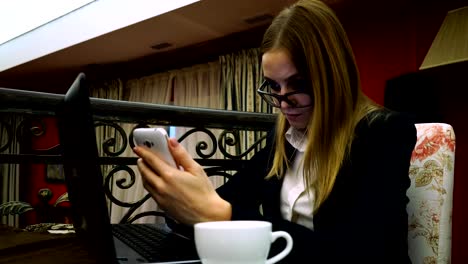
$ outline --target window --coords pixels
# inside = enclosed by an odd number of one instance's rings
[[[13,67],[105,34],[193,3],[200,0],[141,0],[135,1],[129,0],[0,0],[0,25],[5,25],[0,32],[0,72]],[[16,23],[18,26],[13,27]]]
[[[0,25],[9,25],[2,28],[0,32],[0,45],[21,35],[26,33],[51,21],[67,14],[95,0],[43,0],[39,1],[23,0],[5,0],[0,2]]]

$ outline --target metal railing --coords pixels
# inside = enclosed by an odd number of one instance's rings
[[[100,155],[99,160],[103,170],[105,191],[110,203],[129,209],[119,222],[132,222],[139,218],[150,215],[161,215],[161,212],[143,212],[136,214],[137,209],[150,198],[149,194],[135,202],[122,201],[113,195],[113,188],[128,189],[135,184],[135,173],[129,166],[136,164],[137,157],[125,155],[125,150],[133,146],[132,132],[135,127],[161,126],[166,127],[186,128],[186,132],[178,138],[179,142],[190,142],[194,148],[192,152],[198,156],[195,160],[204,166],[208,175],[228,178],[248,163],[248,157],[261,148],[268,130],[273,127],[276,115],[270,114],[163,105],[93,98],[90,98],[91,108],[96,130],[104,131],[97,140]],[[11,148],[15,141],[21,144],[28,141],[30,137],[39,136],[46,132],[48,128],[41,120],[45,117],[54,116],[58,106],[62,101],[65,95],[0,88],[0,135],[3,135],[0,142],[0,163],[21,164],[41,163],[50,164],[62,164],[62,156],[58,153],[42,153],[21,147],[19,152],[12,153]],[[12,115],[18,116],[21,121],[16,123],[12,123],[8,121]],[[194,142],[195,135],[204,135],[202,140]],[[122,172],[126,174],[123,179],[115,176]],[[246,144],[247,135],[253,139]]]

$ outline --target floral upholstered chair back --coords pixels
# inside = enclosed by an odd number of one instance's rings
[[[410,200],[407,208],[409,220],[408,241],[409,255],[413,264],[451,263],[452,200],[454,173],[455,135],[452,127],[448,124],[436,123],[425,123],[416,125],[417,133],[417,142],[412,155],[409,174],[411,179],[411,185],[407,193]]]

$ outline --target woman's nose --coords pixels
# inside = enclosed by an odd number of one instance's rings
[[[280,93],[278,94],[283,95],[287,93],[290,92],[287,86],[281,86],[280,91]]]
[[[287,86],[281,86],[279,95],[283,96],[284,95],[289,92]],[[291,106],[284,100],[283,99],[280,103],[280,108],[284,109],[286,108],[290,108]]]
[[[281,101],[280,106],[281,109],[285,109],[293,107],[285,101],[283,101],[285,100]]]

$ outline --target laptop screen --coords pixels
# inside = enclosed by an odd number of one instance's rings
[[[115,251],[110,222],[103,186],[103,179],[98,161],[98,154],[95,131],[91,111],[91,106],[89,98],[89,87],[84,74],[80,73],[69,89],[57,111],[57,118],[61,149],[63,157],[66,184],[72,209],[72,220],[77,233],[90,248],[90,253],[94,254],[100,263],[115,263]]]

